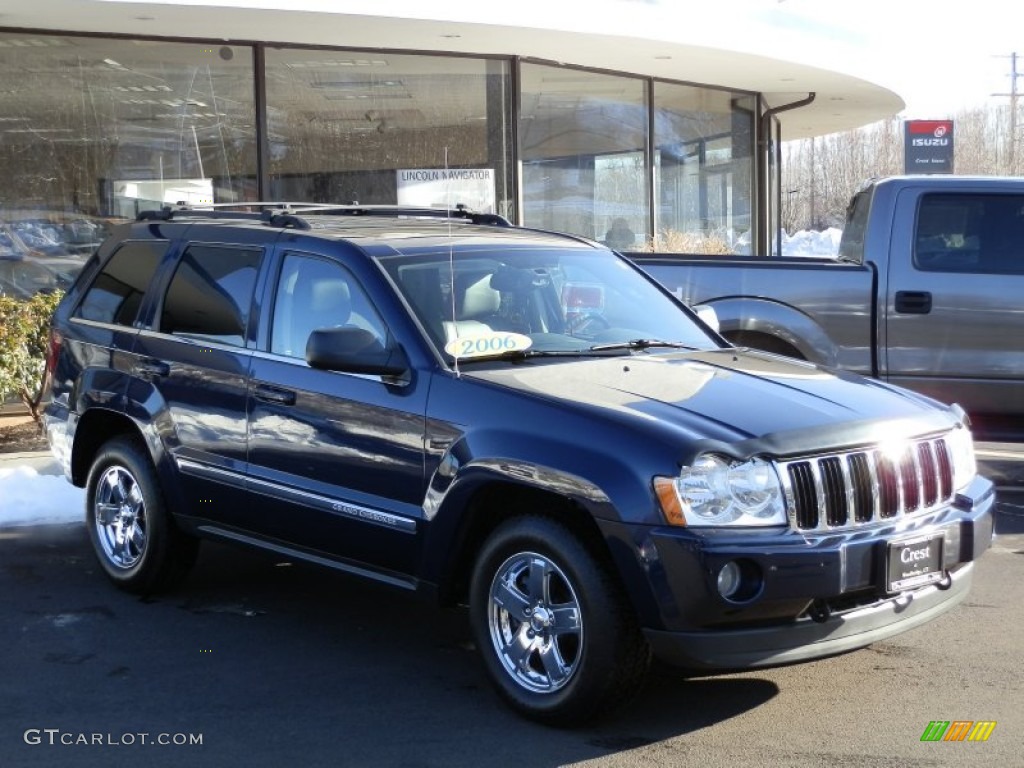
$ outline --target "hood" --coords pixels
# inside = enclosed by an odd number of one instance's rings
[[[895,440],[951,429],[957,418],[949,408],[914,393],[845,372],[839,372],[767,353],[725,349],[709,351],[649,354],[641,353],[623,357],[535,360],[475,371],[467,375],[548,399],[561,400],[567,408],[597,409],[628,419],[687,431],[691,436],[731,446],[729,452],[740,456],[767,453],[779,456]]]

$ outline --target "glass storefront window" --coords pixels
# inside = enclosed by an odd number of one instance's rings
[[[583,235],[624,251],[748,253],[755,206],[754,171],[755,95],[532,62],[519,65],[519,123],[513,132],[512,59],[266,46],[264,73],[255,72],[256,51],[252,45],[119,39],[38,33],[0,32],[0,90],[5,106],[0,125],[0,238],[13,256],[79,257],[96,247],[110,223],[168,203],[216,203],[266,200],[439,206],[463,204],[475,210],[500,213],[516,223]],[[266,154],[258,168],[255,91],[261,77],[266,86]],[[521,164],[520,190],[515,185],[516,161]],[[261,171],[270,187],[258,193]]]
[[[31,257],[72,258],[91,251],[112,221],[134,217],[139,210],[177,202],[226,202],[255,199],[255,128],[253,54],[248,46],[201,43],[175,43],[36,34],[0,33],[0,89],[5,103],[0,122],[0,225]]]
[[[748,95],[657,81],[654,86],[654,121],[656,213],[657,220],[654,250],[663,252],[722,253],[749,252],[753,204],[753,171],[754,98]]]
[[[510,173],[512,158],[510,119],[509,64],[504,60],[367,52],[269,48],[265,54],[272,199],[320,202],[446,206],[462,203],[478,211],[493,212],[515,219]]]
[[[528,226],[571,232],[604,242],[620,250],[639,250],[647,244],[649,233],[648,171],[647,164],[648,125],[647,80],[534,64],[521,65],[520,149],[522,169],[524,223]]]

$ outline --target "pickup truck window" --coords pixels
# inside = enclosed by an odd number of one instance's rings
[[[1024,274],[1024,194],[930,194],[922,196],[917,218],[913,266],[922,271],[991,274]]]
[[[863,263],[864,257],[864,237],[866,229],[871,199],[870,192],[862,191],[852,198],[847,210],[847,216],[839,249],[838,256],[840,260],[858,263]]]

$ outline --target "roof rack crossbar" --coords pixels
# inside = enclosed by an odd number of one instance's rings
[[[508,219],[498,214],[475,212],[461,203],[452,208],[439,208],[423,206],[339,204],[258,201],[250,202],[165,206],[158,210],[146,210],[139,213],[136,220],[159,220],[168,221],[178,217],[197,217],[255,219],[263,221],[271,226],[310,229],[309,223],[301,219],[302,215],[421,217],[451,218],[465,220],[475,224],[508,227],[512,226]],[[231,210],[235,208],[249,208],[248,212]]]

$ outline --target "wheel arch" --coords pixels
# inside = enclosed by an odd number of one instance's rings
[[[476,483],[450,502],[459,505],[461,513],[454,525],[446,526],[439,537],[448,541],[434,541],[431,549],[438,547],[451,555],[434,573],[441,602],[447,605],[464,603],[468,597],[470,577],[477,553],[485,540],[505,521],[520,516],[532,515],[549,518],[566,526],[597,558],[611,566],[612,560],[611,552],[597,523],[588,510],[576,500],[547,489],[494,476]]]
[[[127,416],[117,411],[98,408],[94,408],[85,412],[78,420],[75,429],[71,458],[71,477],[75,486],[84,487],[87,481],[89,472],[95,458],[102,446],[114,438],[123,435],[137,439],[141,445],[146,445],[141,430],[137,424]]]
[[[795,307],[774,300],[746,297],[732,297],[702,303],[697,307],[709,307],[714,309],[719,320],[719,333],[734,344],[746,340],[749,346],[783,354],[783,350],[794,350],[800,358],[820,365],[835,366],[838,360],[839,352],[835,343],[815,319]],[[766,346],[758,346],[755,341]]]

